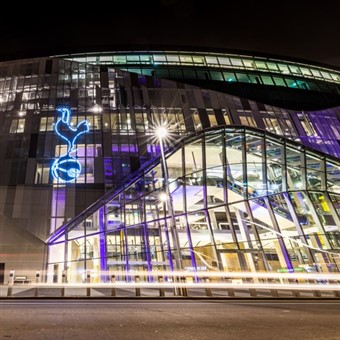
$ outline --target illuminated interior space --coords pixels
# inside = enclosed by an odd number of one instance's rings
[[[340,185],[340,161],[308,149],[290,141],[251,128],[217,128],[204,131],[175,142],[163,161],[160,155],[147,164],[133,176],[122,183],[118,189],[111,192],[50,237],[48,281],[52,282],[57,267],[60,273],[65,270],[68,282],[75,283],[83,282],[88,271],[96,282],[109,281],[110,273],[136,271],[179,270],[194,271],[198,270],[211,271],[315,271],[328,272],[339,271],[340,261],[339,255],[340,243],[339,223]],[[165,180],[168,171],[168,192]]]

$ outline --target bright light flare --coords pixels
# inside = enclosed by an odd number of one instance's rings
[[[92,112],[95,113],[101,113],[103,111],[101,106],[97,104],[92,108]]]
[[[159,200],[163,202],[166,202],[168,200],[168,196],[165,192],[161,192],[158,197],[159,197]]]
[[[166,127],[165,126],[161,126],[156,128],[155,132],[158,138],[162,139],[166,137],[168,135],[168,131]]]

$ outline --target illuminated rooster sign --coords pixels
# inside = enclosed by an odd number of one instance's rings
[[[81,165],[75,157],[69,155],[74,151],[76,151],[75,146],[77,139],[83,134],[89,132],[89,125],[88,121],[84,120],[79,123],[76,128],[73,128],[70,123],[70,116],[71,114],[69,108],[61,108],[56,110],[62,113],[62,117],[56,122],[54,130],[59,136],[67,142],[67,152],[65,155],[61,155],[58,159],[55,160],[51,168],[52,175],[56,179],[63,182],[70,182],[76,179],[80,175],[81,171]]]

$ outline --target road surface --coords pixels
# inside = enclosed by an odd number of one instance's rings
[[[0,339],[73,339],[130,339],[177,339],[193,340],[207,339],[211,340],[224,339],[259,339],[264,340],[277,339],[340,339],[340,301],[286,300],[198,300],[192,301],[180,300],[59,300],[0,300]]]

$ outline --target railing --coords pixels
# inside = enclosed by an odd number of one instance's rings
[[[40,273],[36,275],[35,283],[16,284],[10,276],[8,284],[1,287],[1,298],[58,297],[71,297],[132,298],[169,298],[173,297],[190,298],[244,298],[248,297],[269,298],[287,297],[300,298],[340,298],[340,274],[304,273],[281,273],[223,272],[121,272],[111,272],[107,274],[108,281],[104,283],[97,283],[98,276],[93,276],[89,271],[85,277],[83,283],[66,283],[66,276],[62,276],[62,283],[42,283],[40,279]]]

